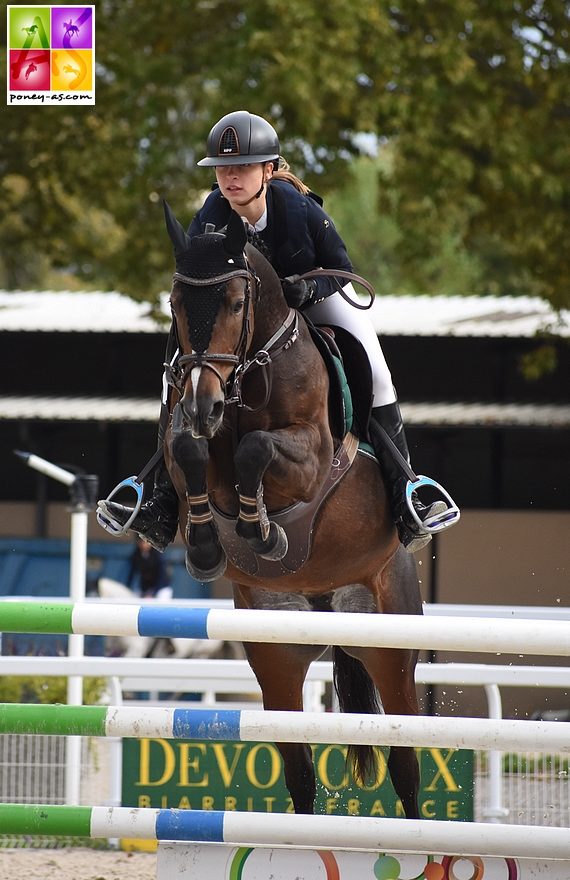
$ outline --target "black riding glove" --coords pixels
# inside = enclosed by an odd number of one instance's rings
[[[306,280],[297,275],[293,275],[285,278],[281,281],[283,290],[287,303],[290,307],[298,309],[309,302],[316,291],[316,282],[312,279]]]

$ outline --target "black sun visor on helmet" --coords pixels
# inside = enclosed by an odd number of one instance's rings
[[[279,158],[279,140],[275,129],[263,118],[247,111],[235,111],[225,116],[216,123],[209,133],[207,141],[207,156],[198,162],[198,166],[211,166],[249,164],[272,161],[277,162]]]

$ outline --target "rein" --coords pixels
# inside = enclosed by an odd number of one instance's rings
[[[240,336],[235,352],[231,354],[203,352],[180,356],[174,365],[164,364],[166,381],[175,388],[181,396],[188,375],[194,367],[203,367],[212,371],[218,378],[224,397],[225,405],[233,405],[255,414],[268,406],[272,388],[272,374],[270,369],[272,361],[295,342],[299,335],[297,311],[290,309],[284,322],[263,348],[248,358],[247,349],[250,327],[250,305],[255,309],[260,293],[260,280],[246,261],[247,269],[238,269],[207,278],[194,278],[178,272],[173,273],[173,280],[192,286],[213,286],[241,277],[246,279],[244,314]],[[375,296],[374,288],[365,278],[345,270],[314,269],[300,276],[304,279],[324,276],[344,278],[362,285],[370,294],[370,302],[363,305],[352,300],[338,284],[339,293],[351,305],[360,310],[367,310],[372,306]],[[262,404],[252,408],[243,401],[242,384],[246,374],[260,367],[263,372],[264,392]],[[234,369],[231,390],[216,364],[232,365]]]
[[[371,308],[375,299],[375,291],[372,285],[363,277],[346,270],[337,269],[336,270],[319,268],[309,271],[299,276],[302,279],[306,279],[318,277],[340,277],[350,281],[353,281],[362,286],[366,289],[370,297],[370,301],[366,304],[361,304],[356,302],[347,295],[341,285],[338,285],[338,292],[342,297],[346,301],[353,307],[359,310],[367,310]]]
[[[265,408],[269,401],[272,388],[272,374],[269,368],[271,364],[279,354],[292,346],[298,337],[298,314],[295,309],[290,309],[288,314],[281,326],[266,344],[265,348],[261,349],[251,358],[236,367],[232,389],[232,396],[226,398],[226,404],[235,404],[249,412],[256,413]],[[258,367],[263,367],[264,391],[264,400],[258,407],[251,407],[243,402],[242,395],[242,382],[247,372]],[[273,348],[283,337],[285,337],[278,349]]]

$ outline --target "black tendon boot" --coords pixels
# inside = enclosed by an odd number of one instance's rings
[[[409,462],[409,453],[399,406],[396,402],[372,409],[369,431],[374,450],[380,463],[385,481],[392,513],[401,543],[410,552],[417,552],[431,540],[431,534],[421,528],[414,519],[406,502],[405,491],[408,479],[401,467],[386,447],[386,442],[380,435],[377,425],[382,426],[404,458]],[[428,506],[424,505],[414,493],[411,498],[415,510],[421,520],[425,520],[429,517],[441,514],[448,508],[444,501],[435,501]]]
[[[129,528],[147,541],[156,549],[161,552],[175,539],[178,526],[179,501],[163,458],[156,466],[153,494],[147,501],[143,503],[138,514]],[[133,512],[133,508],[111,501],[99,501],[99,508],[113,520],[124,526]]]

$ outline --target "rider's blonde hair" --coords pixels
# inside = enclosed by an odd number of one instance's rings
[[[291,171],[288,162],[280,156],[278,167],[273,173],[272,178],[284,180],[291,184],[300,192],[304,195],[307,195],[310,191],[308,187]]]

